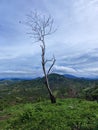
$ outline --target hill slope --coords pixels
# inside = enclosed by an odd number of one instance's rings
[[[77,99],[68,99],[64,100],[57,100],[57,103],[55,104],[49,104],[51,103],[47,101],[36,103],[30,104],[24,104],[13,106],[14,107],[5,108],[3,112],[4,114],[2,115],[3,120],[1,121],[1,125],[0,129],[2,130],[6,129],[15,130],[54,130],[97,130],[98,128],[98,104],[95,102],[88,101]],[[3,117],[6,117],[5,120]]]
[[[44,78],[36,78],[38,79],[28,80],[21,80],[15,81],[17,80],[4,80],[0,82],[0,109],[2,110],[5,106],[15,104],[30,102],[41,101],[45,99],[49,98],[49,96],[45,85],[44,84]],[[91,80],[71,78],[66,78],[62,75],[55,74],[51,74],[50,76],[49,74],[49,80],[50,86],[54,94],[57,98],[71,98],[76,97],[85,98],[89,100],[98,100],[98,80]],[[90,95],[92,96],[89,96]]]

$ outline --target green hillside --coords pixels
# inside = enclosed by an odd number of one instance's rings
[[[62,75],[54,74],[52,74],[48,76],[49,80],[50,86],[54,94],[57,99],[57,103],[55,104],[51,104],[49,100],[49,96],[45,85],[44,84],[45,81],[44,78],[39,78],[31,80],[1,80],[0,83],[0,130],[98,130],[98,80],[91,80],[72,78],[67,78]]]
[[[0,98],[1,100],[4,99],[6,103],[6,98],[7,100],[9,99],[11,103],[11,100],[13,100],[15,101],[16,98],[16,102],[21,101],[29,101],[30,99],[30,103],[32,99],[32,101],[39,100],[44,98],[48,98],[48,93],[45,85],[44,84],[45,81],[44,78],[36,78],[38,79],[28,80],[4,80],[0,81]],[[50,86],[53,91],[55,96],[58,97],[62,98],[71,97],[78,97],[87,98],[89,100],[93,100],[93,97],[91,98],[90,99],[88,95],[93,95],[95,93],[96,97],[98,94],[98,90],[97,92],[98,86],[98,80],[90,80],[75,78],[67,78],[62,75],[56,74],[52,74],[50,75],[49,76],[49,80]],[[98,99],[96,98],[95,98],[96,100]],[[93,94],[91,94],[92,92]],[[94,90],[94,93],[93,92]]]
[[[46,99],[49,99],[49,96],[45,85],[44,84],[44,78],[36,78],[38,79],[28,80],[6,80],[0,81],[0,109],[1,111],[4,107],[21,103],[26,103],[31,102],[42,101]],[[50,75],[49,76],[49,80],[50,86],[55,96],[55,97],[60,98],[83,98],[89,100],[97,100],[98,102],[98,82],[97,80],[93,81],[95,80],[78,79],[66,78],[64,76],[56,74],[52,74]]]

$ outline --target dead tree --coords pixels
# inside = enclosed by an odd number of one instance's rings
[[[27,25],[31,28],[31,32],[29,33],[34,40],[34,42],[38,42],[42,43],[40,45],[42,53],[41,57],[42,61],[42,67],[45,79],[45,84],[48,90],[50,97],[51,103],[56,103],[56,98],[55,98],[51,89],[49,85],[49,83],[48,76],[55,63],[56,60],[54,56],[53,57],[52,59],[48,60],[47,60],[45,56],[46,52],[46,45],[45,38],[49,35],[50,35],[56,31],[57,30],[53,29],[53,24],[54,22],[52,18],[51,17],[51,16],[41,15],[36,12],[31,13],[33,14],[27,15],[28,20],[27,21]],[[49,68],[48,67],[48,71],[46,68],[46,64],[49,62],[51,62],[51,64]]]

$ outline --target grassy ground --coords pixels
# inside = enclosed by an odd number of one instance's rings
[[[29,103],[11,106],[6,108],[2,111],[0,113],[0,130],[98,130],[98,103],[79,99],[64,99],[62,100],[58,99],[56,104],[52,104],[48,101],[39,102],[35,103]]]

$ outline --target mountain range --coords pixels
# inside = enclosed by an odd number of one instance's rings
[[[61,75],[57,74],[53,73],[55,74],[51,74],[48,76],[49,80],[50,87],[52,90],[55,96],[59,98],[64,98],[71,97],[71,98],[75,97],[84,98],[90,100],[98,100],[98,80],[87,79],[83,78],[78,78],[72,75]],[[48,92],[44,83],[45,81],[44,77],[39,77],[35,79],[19,79],[21,78],[4,79],[0,80],[0,92],[1,98],[5,97],[5,101],[7,99],[16,100],[16,97],[22,98],[22,99],[25,103],[25,97],[27,101],[28,101],[32,99],[33,101],[35,100],[39,100],[40,98],[44,100],[44,99],[49,97]]]
[[[18,81],[22,80],[20,81],[25,80],[30,80],[39,79],[43,77],[38,77],[34,78],[26,76],[25,78],[25,76],[23,77],[19,76],[21,77],[13,76],[15,77],[11,76],[6,76],[8,77],[2,77],[4,78],[0,77],[0,81],[7,80],[11,80],[16,81],[20,80]],[[55,75],[64,76],[65,78],[74,79],[78,79],[91,80],[97,80],[98,78],[97,76],[93,78],[94,77],[89,78],[83,77],[79,77],[74,75],[68,74],[61,75],[56,73],[53,73],[49,75]]]

